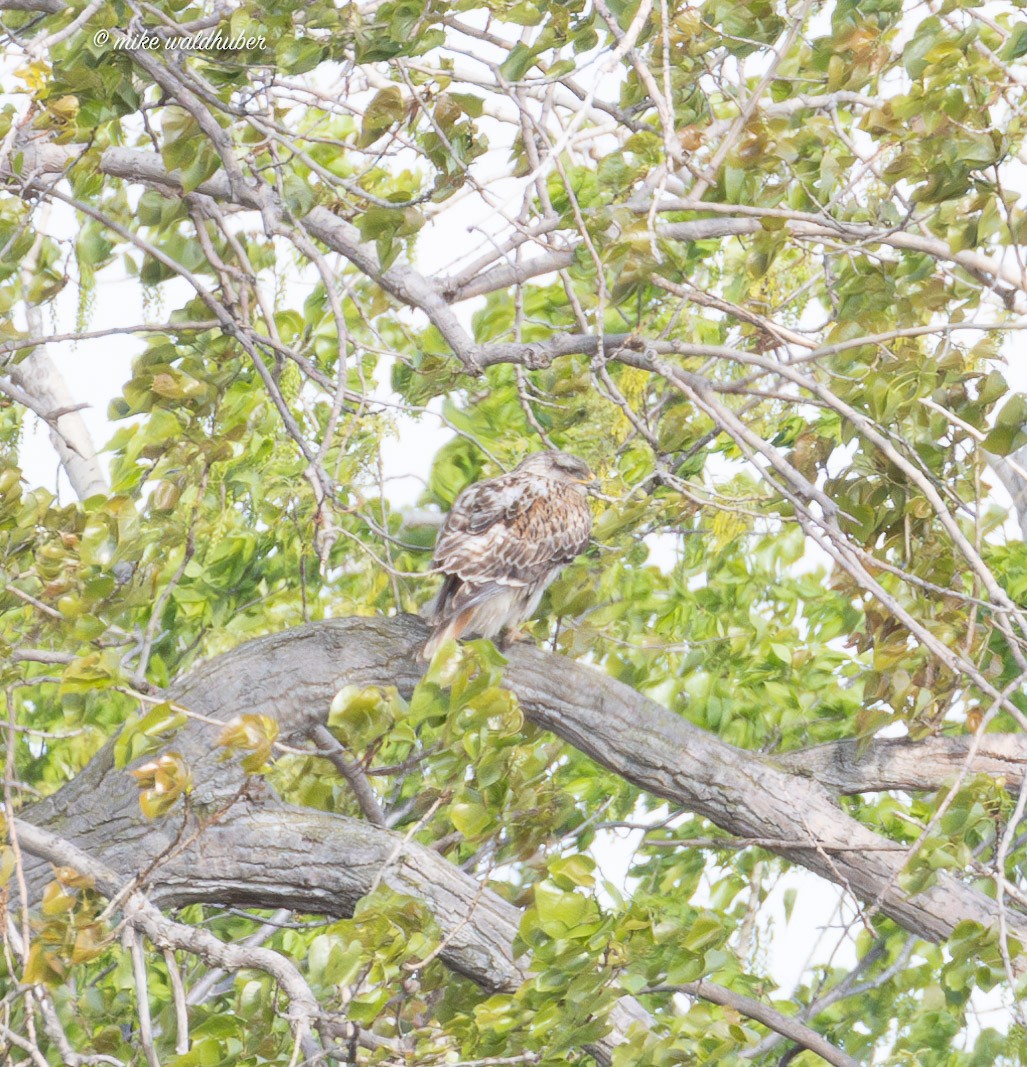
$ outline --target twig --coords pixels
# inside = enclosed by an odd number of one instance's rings
[[[189,1050],[190,1044],[189,1033],[188,1010],[183,979],[172,949],[164,948],[163,954],[172,989],[176,1018],[176,1043],[175,1050],[178,1055],[185,1055]]]
[[[658,986],[647,989],[645,993],[679,993],[699,998],[732,1009],[742,1015],[764,1025],[788,1038],[804,1048],[815,1053],[835,1067],[859,1067],[859,1063],[816,1032],[803,1024],[752,998],[734,992],[704,979],[677,985]]]
[[[318,747],[317,755],[329,760],[347,781],[364,814],[370,822],[383,828],[387,826],[385,815],[365,773],[358,764],[348,759],[343,747],[326,726],[322,724],[315,724],[310,731],[310,737]]]
[[[132,925],[126,925],[122,935],[122,947],[131,955],[137,1004],[137,1017],[139,1025],[138,1035],[149,1067],[161,1067],[153,1042],[153,1031],[146,971],[146,963],[142,944]]]

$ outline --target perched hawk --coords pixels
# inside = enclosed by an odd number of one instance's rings
[[[583,486],[593,479],[588,466],[579,458],[557,450],[530,454],[513,472],[468,486],[456,500],[441,529],[434,554],[433,569],[446,575],[430,620],[432,632],[421,656],[429,660],[444,641],[472,634],[491,639],[529,618],[536,610],[543,593],[565,565],[582,552],[588,544],[592,521]]]

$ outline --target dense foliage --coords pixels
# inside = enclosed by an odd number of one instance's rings
[[[1027,107],[1027,20],[1016,3],[606,0],[229,4],[0,2],[6,38],[0,136],[0,393],[0,602],[8,822],[76,776],[111,737],[151,820],[183,820],[195,782],[173,739],[187,718],[161,691],[196,665],[255,636],[330,617],[418,612],[438,584],[428,572],[438,517],[465,486],[549,445],[582,455],[599,475],[593,546],[553,584],[529,633],[562,655],[594,665],[735,747],[775,756],[849,738],[871,753],[883,734],[919,739],[1021,731],[1027,711],[1027,552],[1007,500],[1027,483],[1014,456],[1027,439],[1017,346],[1027,299],[1022,154]],[[616,997],[635,995],[653,1018],[616,1055],[619,1064],[780,1062],[786,1038],[734,1007],[679,992],[702,978],[797,1016],[858,1062],[963,1066],[1027,1062],[1018,929],[1027,929],[1022,780],[951,767],[922,789],[856,788],[838,805],[903,851],[902,889],[914,895],[947,873],[996,901],[1008,931],[962,921],[944,944],[931,943],[841,889],[841,927],[826,931],[794,990],[772,977],[825,888],[783,843],[737,841],[524,720],[495,650],[483,643],[443,659],[414,691],[351,688],[337,694],[328,727],[369,780],[390,828],[435,850],[518,906],[530,978],[509,993],[484,990],[440,959],[440,929],[420,901],[381,885],[341,920],[191,904],[175,917],[235,944],[252,936],[296,963],[318,1001],[366,1035],[342,1050],[362,1063],[585,1063]],[[0,982],[6,1061],[195,1064],[299,1063],[286,1007],[270,975],[251,967],[208,981],[200,958],[122,939],[117,910],[66,867],[27,921],[18,907],[21,854],[12,838],[1,858],[9,901]],[[26,422],[42,414],[60,439],[72,424],[39,389],[57,373],[46,352],[79,336],[80,356],[102,366],[104,335],[126,328],[137,344],[130,380],[111,384],[108,487],[92,484],[72,503],[21,477]],[[210,731],[210,740],[293,803],[364,818],[347,778],[262,716]],[[231,51],[176,50],[170,39],[219,27],[265,45]],[[106,285],[139,287],[147,321],[109,320]],[[193,990],[186,1050],[172,997],[179,968]],[[388,479],[409,472],[426,478],[420,501],[397,500]],[[45,321],[63,289],[76,290],[77,322]],[[603,872],[634,826],[627,881]],[[165,42],[157,50],[116,45],[142,28]],[[140,964],[154,1014],[140,1038]]]

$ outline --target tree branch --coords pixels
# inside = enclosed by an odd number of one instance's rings
[[[477,345],[464,329],[442,296],[437,285],[410,267],[399,264],[383,270],[373,247],[362,242],[356,228],[324,207],[316,205],[302,220],[309,234],[346,258],[364,274],[401,302],[423,311],[440,332],[455,354],[469,370],[477,370]],[[108,176],[149,185],[166,195],[181,198],[184,194],[180,181],[165,169],[159,157],[152,153],[133,149],[109,148],[102,154],[99,167]],[[232,181],[222,172],[197,187],[194,193],[272,216],[276,231],[285,235],[289,232],[282,221],[288,214],[271,189]],[[24,156],[23,175],[34,190],[37,178],[45,174],[62,174],[74,157],[72,152],[37,137],[18,145]]]
[[[953,780],[966,763],[973,741],[971,736],[927,738],[918,742],[907,739],[841,740],[777,756],[778,765],[789,772],[814,779],[837,795],[851,795],[888,790],[927,791],[939,789]],[[988,775],[1002,780],[1009,790],[1020,788],[1027,768],[1027,737],[1020,734],[984,734],[970,766],[970,773]]]
[[[734,992],[707,980],[704,979],[675,986],[663,986],[651,988],[648,992],[668,992],[681,993],[729,1008],[748,1018],[760,1023],[793,1041],[803,1048],[813,1052],[835,1067],[858,1067],[858,1062],[804,1024],[755,999]]]
[[[38,827],[53,826],[76,847],[116,872],[154,872],[152,901],[168,907],[202,901],[349,916],[358,901],[381,883],[424,901],[443,931],[441,959],[488,990],[515,990],[526,976],[510,953],[521,913],[428,847],[362,821],[285,805],[247,780],[238,764],[223,762],[209,723],[193,718],[173,740],[194,776],[193,807],[205,813],[206,827],[183,826],[176,814],[150,823],[140,812],[134,780],[115,766],[110,742],[72,782],[25,814]],[[343,685],[393,685],[410,692],[424,668],[416,657],[426,635],[423,622],[407,618],[350,620],[311,626],[251,642],[198,668],[167,694],[177,704],[209,720],[226,721],[241,713],[267,714],[277,720],[283,737],[303,736],[325,720],[332,697]],[[611,1035],[590,1049],[606,1065],[633,1022],[651,1026],[647,1014],[631,998],[622,998],[610,1013]],[[46,865],[25,864],[34,895],[48,876]],[[26,844],[36,857],[45,854]]]
[[[1027,448],[1021,448],[1010,457],[1004,457],[984,451],[985,459],[1009,494],[1013,508],[1020,526],[1022,536],[1027,537],[1027,481],[1017,472],[1009,461],[1013,460],[1016,465],[1022,468],[1027,460]]]
[[[308,1044],[319,1015],[319,1005],[301,974],[289,960],[273,950],[226,945],[207,930],[176,922],[165,917],[145,895],[136,889],[126,890],[125,880],[105,864],[61,837],[19,818],[16,822],[20,841],[26,851],[57,866],[67,866],[92,879],[97,889],[107,897],[120,900],[121,911],[130,928],[144,933],[157,948],[177,948],[198,956],[213,965],[233,970],[252,968],[263,970],[275,979],[291,1002],[292,1020],[298,1037]]]
[[[366,775],[360,767],[348,758],[342,746],[324,724],[312,727],[311,737],[319,749],[318,754],[329,760],[347,781],[365,816],[373,824],[383,828],[387,825],[384,813]]]
[[[56,365],[49,355],[44,343],[40,343],[19,362],[10,367],[9,378],[0,377],[0,389],[32,410],[47,423],[54,449],[78,499],[83,500],[95,495],[107,495],[108,484],[98,459],[94,443],[77,405]],[[30,281],[39,261],[44,234],[38,233],[32,247],[21,268],[25,312],[29,335],[41,339],[45,333],[40,307],[31,303],[27,295]],[[25,405],[26,396],[31,402]]]
[[[516,646],[510,653],[504,683],[516,694],[527,718],[554,733],[611,770],[653,794],[703,816],[737,837],[808,843],[778,853],[870,901],[884,891],[882,911],[911,931],[932,940],[944,940],[963,919],[994,927],[999,919],[994,901],[947,874],[912,898],[893,885],[902,866],[893,844],[844,813],[821,782],[781,767],[781,761],[736,749],[595,670],[536,649]],[[420,619],[338,619],[255,640],[202,666],[171,691],[171,698],[191,710],[223,721],[245,711],[276,717],[283,735],[303,735],[325,716],[333,695],[344,685],[392,686],[409,693],[423,670],[416,657],[427,632]],[[135,872],[175,845],[178,830],[171,818],[148,824],[139,813],[134,782],[114,767],[109,744],[79,776],[50,798],[33,807],[26,817],[39,825],[60,823],[63,833],[119,870]],[[264,906],[330,910],[338,893],[351,902],[359,897],[395,846],[395,837],[362,823],[325,821],[321,815],[296,811],[289,816],[291,826],[311,826],[311,841],[330,840],[330,846],[299,841],[295,864],[312,852],[334,872],[328,890],[318,881],[316,900],[284,900],[267,886],[260,898]],[[397,855],[409,891],[431,902],[443,930],[451,930],[481,887],[472,879],[457,883],[440,856],[411,843]],[[193,721],[174,739],[196,779],[195,802],[209,810],[222,810],[238,795],[243,775],[235,765],[221,763],[208,726]],[[466,926],[443,955],[448,964],[487,986],[500,968],[494,942],[478,922]],[[190,881],[214,871],[218,855],[231,856],[220,822],[199,837],[203,860],[189,865]],[[262,821],[259,833],[234,811],[224,824],[246,842],[250,857],[274,827]],[[247,874],[232,891],[232,902],[258,903],[248,893],[265,881],[251,862]],[[1027,921],[1011,924],[1013,936],[1027,937]],[[364,878],[344,889],[338,878]]]
[[[19,11],[50,14],[55,14],[63,10],[66,5],[60,0],[0,0],[0,10]]]

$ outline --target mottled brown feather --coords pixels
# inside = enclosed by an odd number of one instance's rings
[[[433,634],[424,652],[429,657],[444,640],[471,632],[491,637],[522,622],[533,613],[542,593],[563,567],[588,547],[592,517],[579,479],[554,466],[551,474],[546,471],[546,458],[560,453],[535,454],[513,472],[469,486],[458,497],[440,532],[433,559],[433,568],[446,576],[431,618]],[[587,468],[571,456],[562,459],[574,463],[587,474]]]

